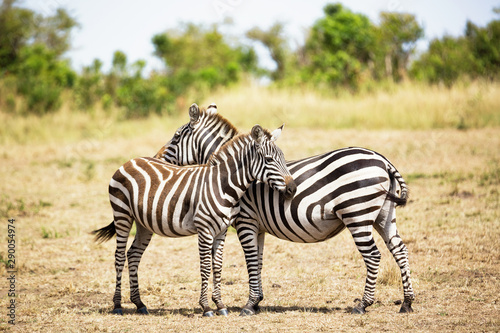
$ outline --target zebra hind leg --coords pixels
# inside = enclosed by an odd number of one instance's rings
[[[222,269],[223,255],[224,243],[227,231],[227,230],[218,236],[215,240],[213,244],[212,251],[212,256],[213,278],[214,286],[212,300],[216,304],[217,308],[217,314],[219,315],[228,316],[228,311],[225,305],[223,304],[221,294],[221,283]]]
[[[137,232],[134,240],[131,246],[127,252],[127,257],[129,270],[130,292],[130,298],[132,302],[136,305],[137,309],[137,313],[146,315],[149,314],[147,308],[141,300],[140,295],[139,289],[138,274],[138,267],[143,254],[149,244],[153,233],[145,228],[139,223],[136,222]]]
[[[384,213],[380,215],[375,226],[376,230],[380,234],[394,258],[400,269],[401,273],[404,295],[404,299],[399,312],[404,313],[413,312],[412,303],[415,298],[410,276],[410,270],[408,256],[408,250],[398,233],[396,225],[396,214],[394,204],[391,202],[387,201],[384,205],[385,210],[383,210]]]
[[[372,223],[367,223],[359,228],[359,223],[356,224],[347,226],[352,235],[358,250],[362,256],[367,270],[367,274],[363,298],[357,302],[352,311],[353,314],[363,314],[366,312],[366,308],[374,303],[374,295],[381,255],[375,243],[372,232]]]
[[[113,313],[120,315],[123,315],[123,310],[121,304],[121,282],[122,274],[126,257],[125,254],[127,243],[129,233],[132,226],[132,218],[126,219],[117,219],[115,216],[116,238],[115,265],[116,275],[116,286],[114,295],[113,300],[114,306]]]

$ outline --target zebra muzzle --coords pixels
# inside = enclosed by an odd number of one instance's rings
[[[297,190],[297,187],[294,181],[291,177],[290,177],[286,179],[286,186],[284,192],[282,193],[283,197],[285,200],[289,200],[293,198]]]

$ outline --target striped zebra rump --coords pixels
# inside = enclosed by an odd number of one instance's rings
[[[188,236],[196,234],[196,229],[193,218],[195,214],[200,195],[195,189],[203,182],[204,174],[199,167],[185,168],[174,167],[156,159],[146,157],[134,159],[126,163],[116,171],[111,180],[109,187],[110,202],[115,213],[130,214],[136,222],[140,224],[150,231],[159,235],[169,237],[177,237]]]

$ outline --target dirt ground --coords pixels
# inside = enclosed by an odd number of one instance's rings
[[[108,224],[112,216],[107,195],[108,181],[115,170],[130,158],[154,154],[174,131],[153,131],[129,138],[87,140],[61,145],[48,143],[0,146],[0,210],[4,236],[0,245],[1,275],[0,329],[27,332],[93,332],[149,332],[170,331],[187,332],[392,331],[500,331],[500,129],[403,131],[307,130],[287,128],[278,142],[288,159],[295,159],[347,146],[363,146],[376,150],[391,160],[408,182],[411,199],[407,207],[397,210],[399,231],[409,250],[412,276],[416,297],[411,314],[399,314],[397,301],[402,299],[402,288],[397,266],[378,234],[376,240],[383,257],[376,292],[376,303],[362,316],[349,314],[355,299],[362,296],[366,272],[363,261],[347,231],[326,242],[315,244],[295,244],[266,236],[263,277],[265,299],[261,303],[261,313],[252,317],[239,317],[239,311],[248,298],[248,279],[242,251],[233,229],[228,234],[224,256],[223,281],[223,299],[230,311],[229,317],[202,318],[198,302],[200,287],[199,264],[196,237],[171,239],[154,236],[139,268],[140,287],[143,300],[150,310],[150,316],[137,315],[129,297],[127,269],[123,281],[124,317],[110,314],[115,281],[114,262],[114,241],[102,244],[94,244],[90,231]],[[9,297],[8,263],[8,218],[15,218],[15,298]],[[9,304],[15,299],[15,325],[9,324]]]

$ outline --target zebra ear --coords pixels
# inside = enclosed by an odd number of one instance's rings
[[[281,126],[275,130],[271,133],[271,137],[270,141],[273,142],[277,140],[281,134],[283,127],[284,129],[284,124],[281,125],[283,126]]]
[[[263,143],[265,138],[265,136],[263,128],[259,125],[256,125],[252,128],[251,133],[252,139],[258,143],[259,145]]]
[[[198,122],[200,115],[200,111],[198,105],[195,103],[194,103],[190,106],[189,111],[190,121],[190,125],[193,126]]]
[[[213,115],[217,113],[217,107],[215,103],[211,103],[208,107],[207,112],[209,115]]]

